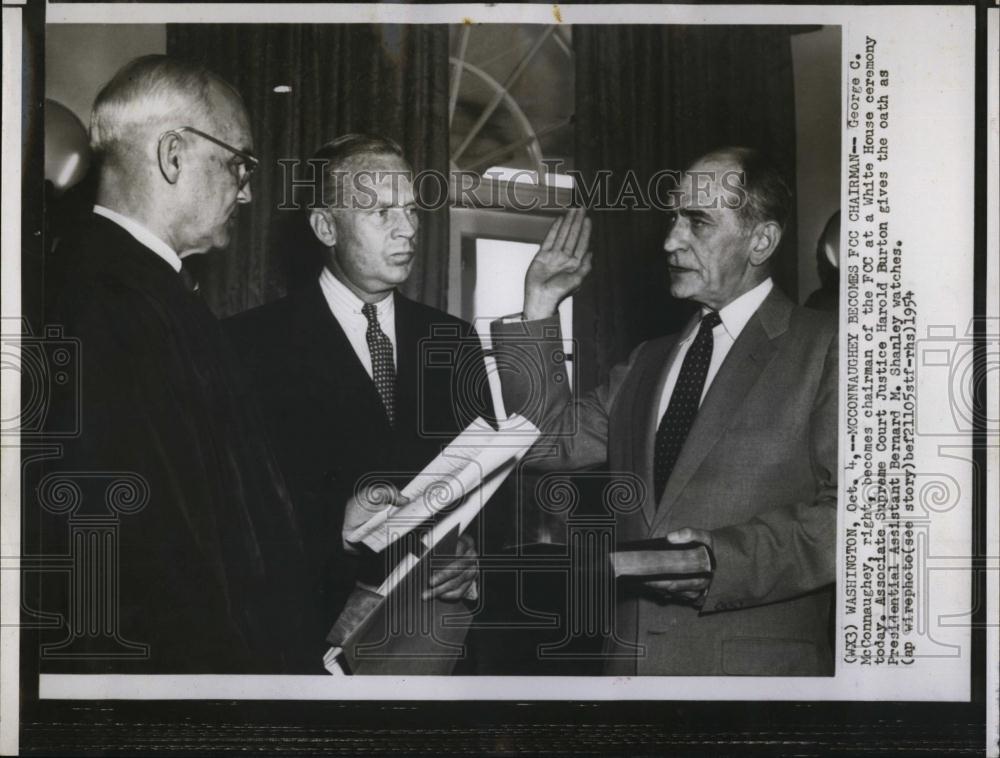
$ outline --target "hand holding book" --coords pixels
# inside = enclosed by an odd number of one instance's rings
[[[611,556],[615,577],[632,584],[641,584],[643,589],[650,590],[662,596],[667,600],[682,601],[697,604],[703,599],[711,583],[714,566],[713,543],[711,533],[704,530],[685,528],[670,533],[664,538],[621,544]]]

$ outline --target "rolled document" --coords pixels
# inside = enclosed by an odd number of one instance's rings
[[[539,431],[528,419],[515,415],[499,423],[499,429],[494,429],[481,418],[477,418],[459,435],[399,493],[405,505],[380,511],[346,537],[350,543],[362,543],[379,554],[389,545],[438,514],[470,500],[476,500],[479,506],[470,508],[474,515],[495,491],[512,466],[505,466],[521,458],[540,436]]]

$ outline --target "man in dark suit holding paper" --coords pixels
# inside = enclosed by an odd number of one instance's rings
[[[526,275],[523,321],[493,324],[505,402],[511,412],[532,405],[526,378],[543,383],[548,391],[538,424],[559,452],[546,466],[572,468],[607,462],[611,470],[634,472],[646,483],[647,496],[640,511],[615,516],[618,542],[664,538],[672,544],[701,543],[714,555],[714,568],[705,576],[702,550],[691,550],[691,577],[642,581],[638,592],[622,586],[616,610],[617,638],[638,647],[608,659],[608,673],[672,675],[713,674],[774,675],[827,675],[833,672],[827,622],[835,568],[837,484],[837,318],[797,307],[773,286],[768,269],[787,219],[792,196],[778,173],[754,150],[730,147],[704,156],[686,172],[678,207],[664,245],[670,269],[672,296],[697,302],[702,309],[681,333],[643,343],[597,390],[572,401],[558,362],[534,366],[539,375],[503,371],[503,365],[524,365],[525,354],[515,355],[517,342],[558,324],[554,308],[583,281],[590,264],[581,248],[568,243],[584,236],[579,211],[557,222]]]
[[[418,211],[413,193],[412,170],[394,141],[372,135],[348,134],[322,146],[310,162],[323,164],[322,204],[308,211],[311,229],[325,249],[324,267],[316,282],[280,300],[230,319],[227,324],[256,388],[268,430],[305,533],[307,557],[316,582],[325,635],[339,615],[358,578],[358,560],[345,551],[340,538],[346,503],[368,483],[388,480],[399,490],[475,417],[488,412],[481,397],[471,394],[469,379],[486,379],[481,347],[468,323],[404,297],[396,288],[408,279],[417,251]],[[459,538],[456,562],[432,575],[425,597],[454,601],[471,594],[477,573],[475,547],[470,535]]]

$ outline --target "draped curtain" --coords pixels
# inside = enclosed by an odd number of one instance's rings
[[[427,169],[448,172],[448,33],[446,25],[243,25],[168,25],[167,54],[201,61],[241,92],[249,112],[260,167],[252,182],[253,202],[241,210],[233,241],[227,251],[215,251],[194,261],[205,298],[219,316],[230,315],[274,299],[318,274],[320,263],[318,244],[307,226],[304,210],[283,210],[278,206],[309,203],[301,188],[293,198],[293,179],[309,178],[309,166],[282,167],[280,159],[307,160],[322,144],[346,132],[373,132],[396,140],[417,172]],[[437,307],[445,307],[448,242],[448,209],[422,212],[417,263],[403,291],[418,300]]]
[[[790,183],[795,177],[795,108],[789,27],[581,26],[574,27],[576,70],[576,164],[586,182],[594,182],[600,170],[612,171],[607,196],[614,198],[622,188],[628,171],[633,171],[642,189],[659,169],[680,169],[711,148],[737,144],[760,147],[778,161]],[[582,387],[593,387],[641,341],[677,329],[691,313],[691,305],[670,298],[663,242],[666,234],[666,214],[656,211],[612,210],[594,213],[594,270],[574,301],[574,324]],[[795,299],[797,276],[794,218],[786,231],[775,265],[775,282]]]

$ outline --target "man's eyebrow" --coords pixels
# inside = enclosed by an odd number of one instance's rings
[[[392,199],[377,198],[371,207],[373,210],[393,208],[413,208],[417,207],[416,201],[412,200],[405,203],[400,203]]]
[[[690,219],[702,221],[707,221],[711,218],[705,211],[695,208],[681,208],[676,211],[679,216]]]

